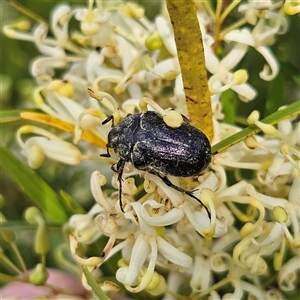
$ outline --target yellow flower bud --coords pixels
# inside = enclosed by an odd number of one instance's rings
[[[248,79],[248,74],[246,70],[242,69],[241,69],[237,71],[232,75],[231,80],[234,84],[239,85],[244,84]]]
[[[255,122],[259,120],[259,112],[255,110],[255,111],[252,112],[247,119],[248,124],[250,124],[250,125],[255,123]]]
[[[272,212],[273,214],[274,219],[278,222],[280,223],[283,222],[285,223],[288,219],[288,215],[286,211],[283,207],[279,206],[275,206],[277,207],[274,207]]]
[[[158,31],[154,31],[146,40],[145,43],[146,48],[151,51],[153,51],[161,48],[163,44],[163,43]]]
[[[183,122],[183,118],[181,114],[173,110],[169,111],[163,116],[164,123],[165,122],[169,127],[173,128],[177,128],[181,126]]]
[[[47,281],[48,277],[48,273],[44,266],[41,263],[37,265],[34,271],[30,274],[29,279],[31,283],[37,286],[41,286],[42,285]]]

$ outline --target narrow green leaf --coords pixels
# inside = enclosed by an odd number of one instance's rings
[[[241,141],[245,140],[248,137],[257,133],[261,131],[256,125],[251,125],[246,128],[235,134],[223,140],[212,147],[212,153],[221,152],[234,145]],[[285,108],[281,110],[277,111],[265,118],[260,121],[267,124],[276,124],[281,121],[285,119],[290,118],[296,115],[300,114],[300,101],[298,101],[291,104]]]
[[[0,145],[0,166],[12,179],[23,192],[29,196],[34,203],[52,222],[56,223],[61,224],[67,221],[69,217],[63,205],[63,199],[44,181],[31,169],[22,163],[4,147]]]
[[[86,266],[82,266],[82,269],[85,276],[88,284],[92,287],[93,291],[98,297],[99,299],[104,300],[108,300],[112,299],[108,297],[104,292],[96,281],[95,279],[87,268]]]
[[[85,214],[86,212],[78,202],[70,195],[65,191],[64,190],[60,190],[60,192],[59,192],[64,201],[63,203],[67,210],[71,212],[71,214]]]

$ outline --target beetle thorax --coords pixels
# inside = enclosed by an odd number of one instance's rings
[[[135,132],[139,124],[140,114],[136,114],[134,115],[129,115],[125,118],[118,124],[112,128],[108,135],[108,146],[113,149],[118,156],[126,161],[131,161],[131,157],[130,155],[135,142]]]

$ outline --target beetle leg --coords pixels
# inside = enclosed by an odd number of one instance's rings
[[[109,152],[109,148],[107,145],[106,149],[107,147],[107,153],[101,154],[99,155],[102,157],[111,157],[110,153]]]
[[[122,212],[124,213],[122,202],[122,181],[123,181],[122,177],[123,171],[125,164],[125,160],[120,159],[117,163],[117,164],[112,165],[112,170],[117,173],[118,173],[118,179],[117,179],[119,183],[119,204]]]
[[[176,190],[182,193],[186,194],[191,197],[198,201],[199,203],[203,205],[209,217],[210,218],[211,218],[211,214],[207,207],[205,206],[201,200],[192,194],[192,192],[187,191],[179,187],[174,184],[165,176],[158,175],[158,176],[167,186],[171,187]]]

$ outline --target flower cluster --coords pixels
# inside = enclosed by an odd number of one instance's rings
[[[30,166],[36,169],[42,165],[46,156],[63,163],[74,165],[84,160],[96,160],[101,163],[91,178],[91,189],[97,204],[86,214],[73,215],[66,226],[73,258],[80,264],[87,266],[96,277],[97,268],[121,251],[115,278],[131,293],[146,291],[154,296],[164,294],[164,299],[174,299],[187,292],[196,299],[207,296],[217,299],[243,299],[245,294],[260,299],[282,297],[281,293],[293,291],[298,285],[296,273],[300,268],[300,204],[299,193],[300,123],[293,120],[283,120],[275,127],[261,122],[256,111],[248,117],[248,124],[254,124],[262,130],[263,135],[252,137],[214,156],[209,170],[191,182],[169,176],[172,183],[187,189],[195,189],[194,194],[210,209],[210,217],[198,202],[168,186],[157,176],[137,170],[129,162],[125,165],[122,182],[123,197],[121,209],[119,202],[119,187],[118,174],[113,175],[112,184],[117,190],[109,194],[105,191],[107,162],[115,163],[118,158],[98,157],[105,151],[110,125],[100,124],[112,114],[116,122],[130,113],[137,113],[146,101],[149,108],[166,115],[171,107],[183,114],[187,114],[183,86],[172,29],[165,10],[152,22],[146,18],[143,8],[134,3],[107,1],[103,3],[99,1],[88,1],[88,8],[61,4],[52,11],[50,24],[41,23],[30,31],[26,22],[6,26],[3,31],[10,37],[33,42],[42,54],[32,62],[31,70],[39,85],[34,94],[35,103],[45,114],[21,113],[22,118],[33,119],[73,134],[75,139],[71,143],[65,134],[57,134],[35,126],[23,126],[18,130],[17,137]],[[269,48],[278,34],[284,34],[288,30],[287,14],[299,13],[299,7],[290,1],[249,1],[245,4],[235,0],[222,13],[218,8],[214,12],[208,1],[197,3],[198,17],[203,37],[206,67],[211,75],[208,81],[212,103],[214,127],[213,144],[241,129],[221,122],[223,115],[220,99],[224,91],[230,89],[237,93],[240,99],[247,102],[255,98],[257,91],[247,82],[248,74],[245,69],[236,69],[251,47],[263,56],[266,64],[258,74],[265,81],[273,80],[279,71],[279,63]],[[102,236],[107,236],[108,240],[99,256],[87,257],[78,250],[81,245],[90,245]],[[226,28],[220,26],[236,5],[241,18]],[[76,19],[81,30],[72,31],[68,28],[72,19]],[[229,183],[226,172],[234,170],[235,184]],[[251,170],[253,179],[243,178],[242,169]],[[277,283],[267,281],[272,271],[276,276]],[[224,47],[221,59],[216,53],[217,47]],[[57,69],[64,69],[61,79],[57,79]],[[24,141],[23,134],[35,134]],[[288,248],[290,253],[288,261],[285,256]],[[109,290],[108,284],[104,283],[103,288]]]

